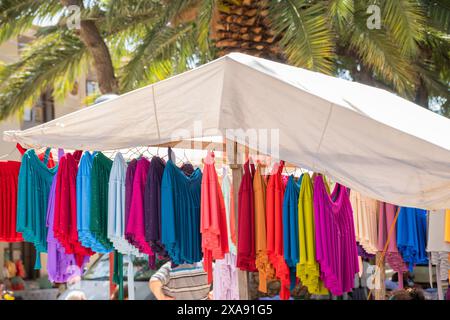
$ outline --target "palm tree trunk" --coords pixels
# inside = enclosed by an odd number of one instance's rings
[[[227,9],[216,8],[212,23],[211,37],[215,42],[218,56],[222,56],[232,52],[239,52],[278,61],[286,61],[279,45],[279,39],[271,29],[266,1],[246,0],[242,0],[240,5],[229,1],[224,1]]]
[[[115,76],[114,69],[108,47],[104,41],[94,21],[88,20],[80,20],[80,26],[79,37],[86,46],[94,61],[94,68],[101,93],[103,94],[110,93],[119,93],[118,82]],[[83,9],[83,2],[80,0],[61,0],[61,3],[65,6],[75,5]]]
[[[416,93],[415,102],[419,105],[423,107],[428,109],[429,107],[429,96],[427,87],[425,85],[423,80],[421,78],[418,87],[417,85]]]
[[[230,1],[224,0],[225,8],[216,7],[212,20],[210,37],[215,43],[217,50],[217,58],[232,52],[238,52],[281,62],[286,62],[279,43],[279,39],[271,29],[268,17],[268,10],[266,1],[248,0],[242,0],[239,5],[234,1]],[[244,296],[248,296],[249,299],[256,299],[261,295],[258,290],[258,281],[257,273],[247,273],[239,270],[238,275],[240,286],[240,295],[242,295],[241,289],[245,292]],[[241,170],[241,165],[236,165],[233,170]],[[237,197],[237,188],[235,192],[235,197]]]

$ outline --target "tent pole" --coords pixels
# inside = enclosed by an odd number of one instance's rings
[[[232,172],[233,194],[235,200],[234,203],[234,209],[236,225],[236,232],[238,229],[238,197],[239,189],[242,178],[242,166],[239,162],[238,143],[233,141],[233,152],[228,152],[227,155],[231,154],[233,158],[229,161]],[[239,295],[239,299],[244,300],[249,300],[249,293],[248,272],[244,271],[238,269],[238,281]]]
[[[376,271],[376,276],[379,277],[379,282],[378,279],[375,279],[375,283],[380,286],[378,287],[380,288],[375,288],[375,300],[385,300],[386,289],[385,286],[385,264],[383,260],[384,260],[383,253],[381,252],[377,252],[376,255],[376,266],[380,266],[378,271]]]

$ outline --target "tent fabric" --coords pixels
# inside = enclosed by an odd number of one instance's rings
[[[198,138],[218,129],[224,136],[227,129],[279,129],[279,153],[274,156],[304,168],[325,174],[338,182],[373,198],[398,205],[430,209],[450,208],[450,120],[384,90],[302,69],[238,53],[232,53],[202,66],[173,77],[23,131],[5,131],[4,140],[18,142],[27,147],[59,147],[76,150],[113,150],[138,146],[160,144],[184,138]],[[227,139],[237,140],[236,136],[228,131]],[[195,127],[196,121],[201,121],[202,132]],[[267,151],[260,145],[254,147],[263,153]]]

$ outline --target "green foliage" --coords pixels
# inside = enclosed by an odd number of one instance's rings
[[[58,29],[39,38],[24,50],[21,60],[9,66],[3,70],[0,75],[0,118],[3,119],[11,115],[16,111],[29,106],[37,100],[40,94],[48,88],[52,87],[56,99],[60,99],[66,96],[71,89],[76,78],[80,75],[82,66],[86,64],[87,54],[85,48],[74,34],[66,31],[62,31]]]
[[[383,0],[381,6],[382,20],[385,21],[385,26],[390,37],[397,45],[403,55],[416,55],[418,49],[417,42],[423,38],[423,30],[425,19],[425,15],[417,0]]]
[[[298,0],[289,0],[283,1],[273,0],[269,2],[270,16],[273,23],[272,27],[277,34],[281,36],[281,44],[289,62],[294,65],[330,74],[333,70],[332,55],[333,50],[332,33],[328,26],[325,7],[320,2],[314,3],[310,1]]]
[[[11,38],[16,36],[30,28],[36,22],[49,20],[61,11],[62,7],[58,0],[0,0],[0,43],[1,43]]]
[[[448,85],[450,81],[449,56],[450,2],[446,0],[266,0],[271,26],[280,41],[274,44],[280,46],[288,63],[328,74],[347,73],[351,78],[362,79],[362,73],[371,80],[371,84],[377,84],[413,100],[419,85],[424,85],[428,93],[442,106],[441,114],[449,113]],[[82,19],[94,20],[109,49],[122,92],[126,92],[184,71],[215,58],[217,51],[211,38],[215,10],[229,11],[230,4],[241,5],[242,0],[132,0],[128,1],[112,0],[90,0],[81,13]],[[0,118],[4,118],[21,110],[35,101],[45,89],[52,87],[57,98],[63,98],[72,87],[75,80],[93,61],[86,47],[80,40],[76,30],[67,30],[66,23],[67,16],[59,0],[0,0],[0,43],[17,36],[39,21],[58,20],[57,25],[45,27],[35,27],[37,39],[27,46],[18,62],[0,67]],[[372,3],[381,8],[381,29],[370,30],[367,26],[367,8]],[[190,13],[188,20],[185,12]]]

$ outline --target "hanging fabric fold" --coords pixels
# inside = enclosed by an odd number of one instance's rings
[[[238,197],[238,227],[237,250],[237,267],[242,270],[246,271],[255,272],[256,270],[255,260],[256,256],[255,249],[255,227],[254,204],[254,200],[252,180],[255,170],[254,165],[249,163],[248,159],[244,165],[244,172],[239,189]]]
[[[0,242],[20,242],[24,240],[21,233],[16,231],[17,219],[17,204],[18,180],[21,163],[16,161],[0,161]]]
[[[263,167],[261,163],[258,163],[253,181],[253,186],[255,210],[255,245],[256,257],[255,262],[259,275],[259,283],[258,290],[264,293],[267,293],[267,282],[273,279],[275,272],[268,256],[267,250],[266,205],[266,179],[263,174]]]
[[[276,163],[272,169],[267,186],[266,195],[267,246],[267,250],[269,259],[274,268],[276,278],[280,279],[281,284],[280,297],[283,301],[289,299],[290,295],[290,271],[284,259],[283,234],[283,212],[283,201],[285,186],[283,182],[282,173],[284,166],[284,162],[280,160],[280,163]]]
[[[54,175],[56,175],[57,167],[49,169],[47,166],[49,161],[42,162],[36,154],[34,150],[32,149],[26,151],[23,156],[18,179],[17,210],[17,231],[22,233],[25,241],[33,243],[36,250],[36,262],[34,268],[41,269],[40,253],[47,253],[47,233],[46,220],[49,194]]]
[[[220,259],[224,259],[225,254],[229,252],[225,205],[222,192],[221,191],[215,166],[214,153],[209,151],[204,161],[204,165],[201,186],[201,212],[200,231],[202,235],[202,239],[203,263],[205,271],[208,275],[208,282],[211,283],[213,278],[213,260]]]
[[[313,197],[313,186],[309,174],[305,173],[302,177],[298,203],[298,216],[299,250],[299,262],[297,266],[297,275],[304,286],[306,286],[311,294],[323,295],[327,295],[328,291],[324,286],[321,276],[319,265],[316,258],[316,246]]]

